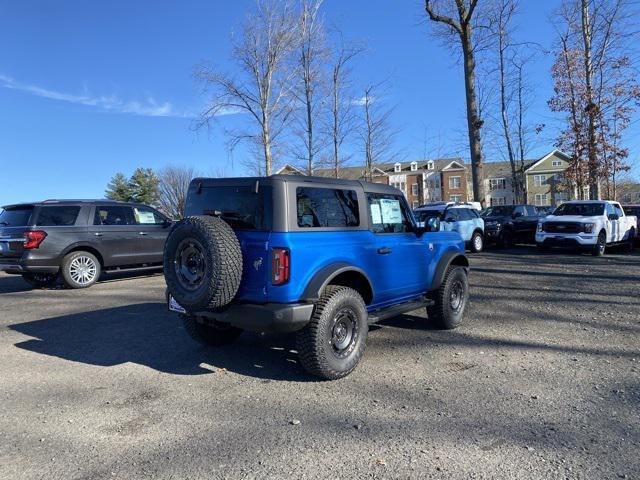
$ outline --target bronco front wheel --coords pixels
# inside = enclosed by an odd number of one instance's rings
[[[327,287],[324,293],[315,305],[314,312],[310,321],[305,328],[298,332],[296,342],[301,364],[311,374],[330,380],[341,378],[352,372],[356,367],[365,350],[368,330],[368,315],[364,301],[358,292],[348,287],[331,285]]]
[[[459,326],[462,322],[468,300],[469,290],[467,273],[463,267],[452,265],[447,271],[444,279],[440,287],[433,296],[434,304],[427,308],[428,319],[439,327],[446,329],[453,329]]]

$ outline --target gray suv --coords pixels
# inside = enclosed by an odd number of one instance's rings
[[[162,265],[164,244],[172,222],[160,212],[146,205],[103,200],[48,200],[43,202],[17,204],[5,206],[0,213],[0,270],[12,274],[21,274],[24,279],[33,286],[42,287],[54,285],[60,275],[69,288],[86,288],[95,283],[103,270],[154,268]]]

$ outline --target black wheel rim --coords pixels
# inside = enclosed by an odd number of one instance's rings
[[[349,355],[355,348],[358,337],[358,329],[357,314],[349,308],[345,308],[338,311],[334,317],[331,330],[331,336],[330,343],[334,354],[339,358],[343,358]]]
[[[197,240],[191,238],[180,241],[173,261],[177,279],[181,286],[188,290],[192,291],[197,289],[203,284],[206,268],[206,264],[203,245]]]
[[[462,280],[455,280],[451,286],[450,291],[450,306],[453,312],[456,313],[460,311],[464,307],[465,293],[465,289]]]

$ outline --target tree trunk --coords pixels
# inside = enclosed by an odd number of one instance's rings
[[[582,32],[584,48],[585,89],[587,105],[585,106],[588,116],[588,162],[589,198],[592,200],[600,200],[599,181],[599,168],[597,154],[597,150],[596,129],[595,120],[597,112],[593,97],[593,71],[591,55],[591,27],[589,15],[589,0],[581,0],[582,26]]]
[[[484,206],[485,201],[483,183],[483,163],[480,136],[480,130],[483,123],[479,117],[476,94],[475,71],[475,63],[472,40],[472,26],[468,23],[464,25],[461,37],[462,41],[466,102],[467,117],[472,173],[473,197],[474,201],[479,202]]]
[[[515,203],[520,203],[520,188],[515,156],[512,143],[507,110],[506,99],[505,68],[504,56],[505,50],[503,30],[499,32],[499,46],[498,50],[499,56],[500,88],[501,114],[503,130],[511,169],[512,181],[512,186]]]
[[[263,129],[263,143],[265,166],[265,176],[271,176],[272,164],[271,143],[268,129]]]

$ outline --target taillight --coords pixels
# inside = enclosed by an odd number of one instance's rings
[[[290,258],[288,249],[280,248],[272,248],[272,285],[281,285],[287,282],[290,276]]]
[[[22,247],[26,250],[35,249],[39,248],[39,246],[46,237],[47,236],[46,232],[42,231],[28,231],[24,233],[25,240]]]

